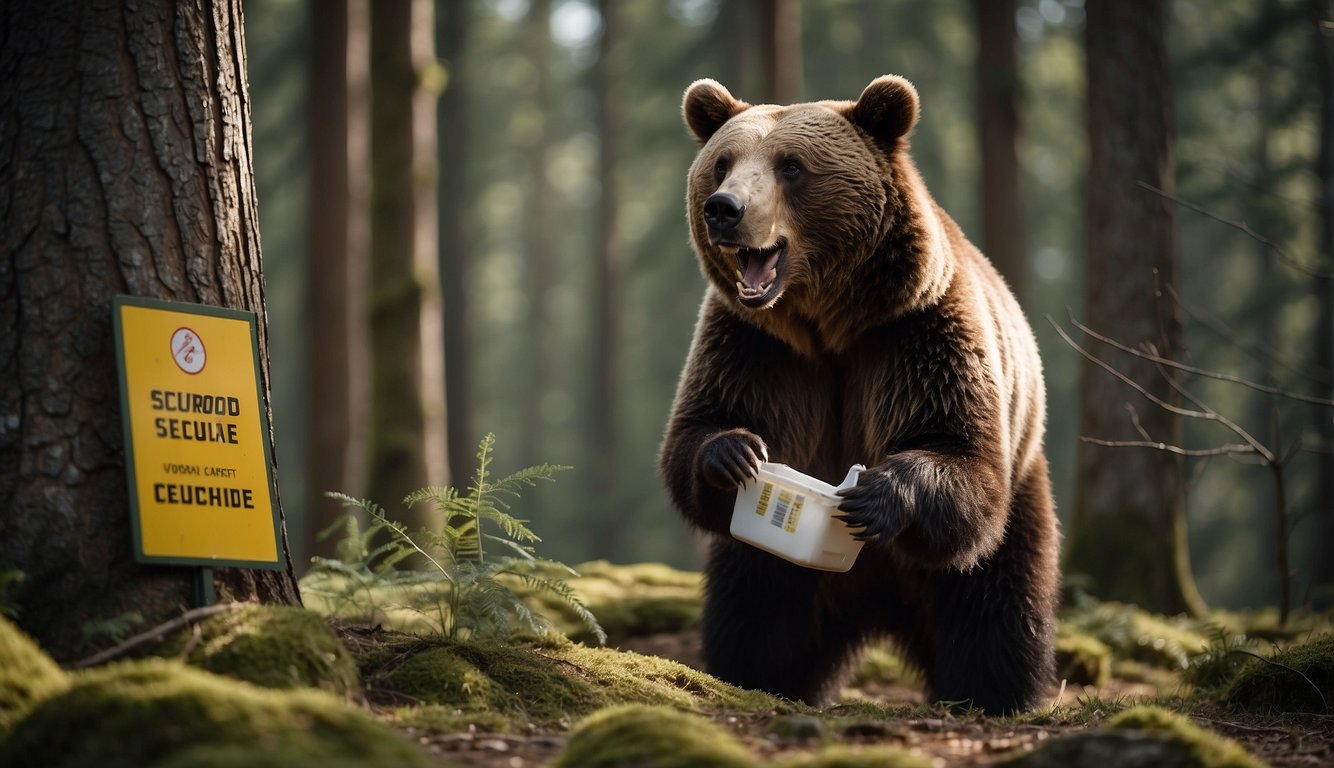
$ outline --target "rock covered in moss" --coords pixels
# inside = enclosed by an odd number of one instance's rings
[[[1334,699],[1334,633],[1329,633],[1274,654],[1267,662],[1254,658],[1239,669],[1223,696],[1228,704],[1245,710],[1271,712],[1300,712],[1323,713]]]
[[[220,765],[272,765],[273,755],[302,755],[306,764],[425,766],[433,764],[426,756],[389,729],[326,694],[315,691],[269,691],[161,659],[150,659],[115,664],[72,677],[69,688],[36,704],[0,744],[0,765],[39,765],[48,768],[72,768],[95,765],[101,768],[148,768]],[[239,757],[249,752],[249,762]]]
[[[697,624],[701,614],[700,585],[702,576],[697,572],[681,571],[659,563],[642,563],[618,565],[600,559],[575,566],[579,576],[568,580],[570,585],[593,613],[606,633],[613,641],[652,634],[681,631]],[[575,641],[590,642],[593,636],[563,604],[543,592],[528,595],[546,615],[557,617],[557,627]]]
[[[1058,635],[1055,646],[1058,680],[1067,680],[1070,684],[1092,686],[1100,688],[1106,685],[1111,676],[1111,651],[1106,644],[1089,634],[1063,628]]]
[[[702,672],[665,659],[559,641],[530,645],[475,641],[426,641],[405,638],[399,649],[386,648],[369,659],[365,669],[368,689],[406,694],[422,702],[458,710],[466,722],[476,716],[494,725],[496,713],[546,726],[571,721],[608,705],[635,703],[664,704],[701,711],[769,711],[790,706],[767,694],[732,687]]]
[[[50,657],[45,654],[35,642],[5,618],[0,617],[0,736],[8,731],[14,721],[36,703],[50,695],[64,689],[67,685],[66,675]]]
[[[1062,615],[1062,634],[1084,634],[1097,639],[1109,648],[1117,659],[1129,659],[1162,668],[1182,670],[1188,667],[1191,657],[1204,651],[1209,646],[1209,640],[1195,622],[1184,617],[1167,617],[1149,613],[1135,606],[1116,602],[1099,602],[1085,598]]]
[[[778,762],[778,768],[930,768],[933,764],[931,760],[900,749],[880,747],[857,748],[843,747],[832,747],[817,753],[796,755]]]
[[[601,710],[589,716],[574,729],[564,750],[553,764],[553,768],[613,768],[623,766],[642,768],[753,768],[756,764],[749,753],[733,736],[707,720],[662,706],[624,705]]]
[[[1235,742],[1223,736],[1199,727],[1187,718],[1157,707],[1143,706],[1127,710],[1113,717],[1105,729],[1080,732],[1045,741],[1033,751],[1006,764],[1015,768],[1065,768],[1069,766],[1097,766],[1101,768],[1263,768],[1264,764]]]
[[[360,680],[356,663],[323,617],[311,611],[291,606],[250,604],[215,615],[200,624],[200,638],[195,642],[192,629],[183,630],[165,644],[159,654],[167,658],[178,657],[188,645],[187,663],[219,674],[276,689],[316,688],[339,694],[360,690]]]

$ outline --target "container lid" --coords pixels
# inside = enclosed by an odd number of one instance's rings
[[[835,486],[794,469],[787,465],[778,463],[761,463],[759,474],[760,480],[768,480],[796,487],[808,493],[822,496],[834,503],[841,501],[841,497],[837,496],[838,491],[855,485],[859,472],[865,468],[862,464],[854,465],[841,485]]]

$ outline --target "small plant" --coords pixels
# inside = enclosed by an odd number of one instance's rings
[[[384,608],[374,603],[378,588],[386,586],[409,588],[420,584],[437,588],[412,591],[418,599],[408,606],[437,626],[440,633],[451,639],[506,638],[522,631],[545,635],[555,631],[550,621],[527,605],[514,588],[554,595],[590,628],[601,644],[607,639],[599,624],[565,579],[579,574],[564,564],[536,557],[533,545],[541,539],[508,511],[523,487],[532,487],[569,467],[544,464],[523,469],[497,480],[491,479],[490,466],[494,435],[488,434],[478,447],[478,469],[466,494],[449,487],[427,487],[406,496],[405,505],[428,503],[436,506],[443,523],[441,532],[421,531],[410,534],[402,524],[389,519],[376,503],[337,493],[326,494],[347,506],[349,513],[326,533],[343,530],[338,559],[313,558],[312,574],[343,576],[343,589],[320,591],[321,596],[358,605],[358,593],[365,595],[371,616]],[[400,567],[409,559],[424,566],[418,570],[404,570]],[[369,521],[364,531],[357,521],[357,511],[364,512]]]

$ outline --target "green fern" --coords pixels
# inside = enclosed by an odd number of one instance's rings
[[[409,533],[403,524],[388,518],[378,504],[339,493],[327,493],[348,508],[345,517],[321,535],[341,534],[337,560],[312,558],[313,590],[339,607],[361,606],[368,619],[392,606],[374,604],[374,594],[387,586],[400,587],[406,603],[394,606],[410,609],[451,639],[509,637],[522,632],[546,635],[555,631],[550,621],[532,609],[509,585],[551,594],[570,609],[603,643],[606,634],[567,582],[565,577],[578,575],[572,568],[537,557],[533,545],[541,539],[509,510],[522,491],[569,468],[544,463],[493,480],[490,466],[495,435],[488,434],[478,447],[478,468],[465,494],[451,487],[426,487],[406,496],[404,505],[432,504],[443,521],[441,530]],[[425,591],[407,589],[417,584],[431,584],[438,588]],[[400,568],[408,560],[420,565],[415,571]],[[358,513],[364,513],[368,523],[362,531]]]

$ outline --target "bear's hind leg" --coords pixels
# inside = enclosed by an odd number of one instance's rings
[[[791,700],[821,704],[862,637],[835,622],[821,608],[818,594],[819,574],[740,543],[723,540],[714,544],[708,566],[702,633],[704,655],[708,672],[724,681],[740,687],[765,691]]]
[[[926,671],[928,687],[937,700],[965,701],[992,714],[1034,709],[1051,688],[1055,679],[1053,638],[1059,585],[1058,542],[1044,467],[1017,491],[1004,541],[993,557],[972,571],[935,573],[929,644],[932,649]]]

